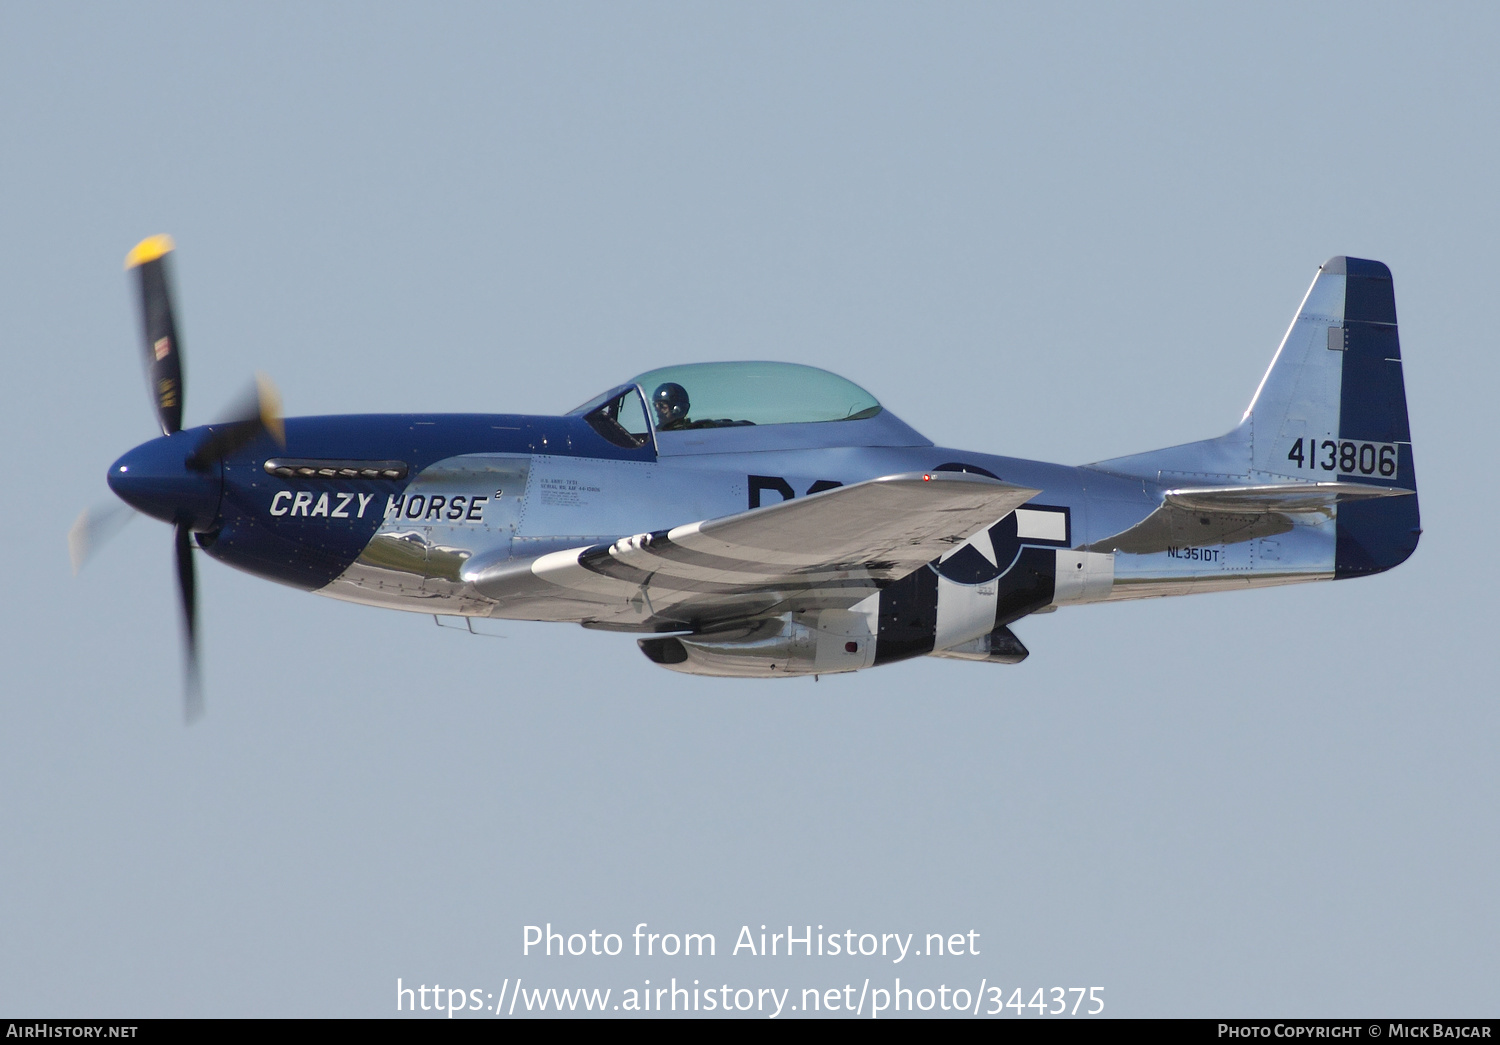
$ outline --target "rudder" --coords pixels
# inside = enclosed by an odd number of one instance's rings
[[[1410,497],[1388,498],[1340,506],[1337,521],[1336,577],[1343,578],[1384,571],[1406,560],[1415,549],[1421,533],[1414,464],[1391,273],[1383,263],[1338,257],[1328,263],[1344,262],[1346,285],[1343,331],[1345,344],[1341,390],[1339,435],[1342,442],[1394,444],[1397,449],[1397,471],[1390,481],[1396,486],[1414,491]]]

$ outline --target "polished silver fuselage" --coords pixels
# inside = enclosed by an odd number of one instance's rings
[[[599,622],[598,605],[571,601],[563,591],[512,599],[486,597],[464,578],[466,567],[505,560],[528,561],[545,554],[671,528],[692,520],[721,518],[782,500],[781,483],[799,497],[820,484],[849,485],[887,475],[928,471],[954,463],[990,473],[1007,482],[1040,490],[1034,502],[1067,509],[1071,520],[1070,554],[1087,561],[1088,590],[1065,594],[1061,604],[1153,597],[1333,578],[1335,538],[1331,513],[1308,513],[1287,533],[1224,545],[1180,545],[1145,554],[1086,551],[1088,547],[1139,524],[1157,509],[1167,484],[1093,467],[1073,467],[922,445],[828,446],[743,451],[728,445],[747,431],[730,431],[657,435],[661,456],[653,463],[552,455],[462,455],[436,463],[417,476],[400,498],[382,498],[383,523],[357,561],[319,594],[365,604],[426,613],[557,621]],[[610,618],[622,630],[652,631],[658,624],[644,603]],[[470,505],[475,497],[486,498],[481,519],[447,518],[455,497]],[[821,427],[838,436],[857,424],[875,438],[892,426],[881,419]],[[433,517],[433,497],[444,499]]]

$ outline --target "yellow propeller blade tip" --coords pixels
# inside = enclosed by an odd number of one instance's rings
[[[258,373],[256,377],[261,420],[264,427],[272,436],[279,446],[285,447],[285,431],[282,416],[281,398],[278,390],[270,378],[265,373]]]
[[[174,249],[175,245],[171,237],[165,234],[160,234],[146,238],[136,245],[128,254],[125,260],[125,268],[129,269],[158,259]]]

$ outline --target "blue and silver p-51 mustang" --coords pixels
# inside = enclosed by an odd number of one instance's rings
[[[556,621],[633,634],[652,663],[692,674],[769,678],[852,671],[925,655],[1015,664],[1028,654],[1009,626],[1027,615],[1078,604],[1362,576],[1392,568],[1412,554],[1421,532],[1391,277],[1383,263],[1337,256],[1321,266],[1239,425],[1217,438],[1072,468],[936,446],[851,382],[808,366],[766,362],[692,364],[648,371],[561,415],[364,415],[280,419],[266,390],[232,421],[183,430],[180,356],[164,265],[171,241],[157,236],[138,245],[126,262],[140,276],[149,378],[164,436],[131,450],[109,469],[109,486],[132,507],[176,526],[178,570],[191,656],[194,608],[191,543],[230,566],[338,599],[435,615]]]

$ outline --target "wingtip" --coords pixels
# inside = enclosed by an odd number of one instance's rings
[[[939,484],[957,484],[980,488],[991,488],[1017,492],[1025,491],[1030,496],[1036,496],[1041,490],[1010,482],[991,476],[970,472],[931,470],[932,471],[899,473],[880,477],[870,482],[903,484],[915,482]]]
[[[159,259],[176,247],[170,235],[161,234],[146,238],[130,250],[125,259],[125,266],[127,270]]]

